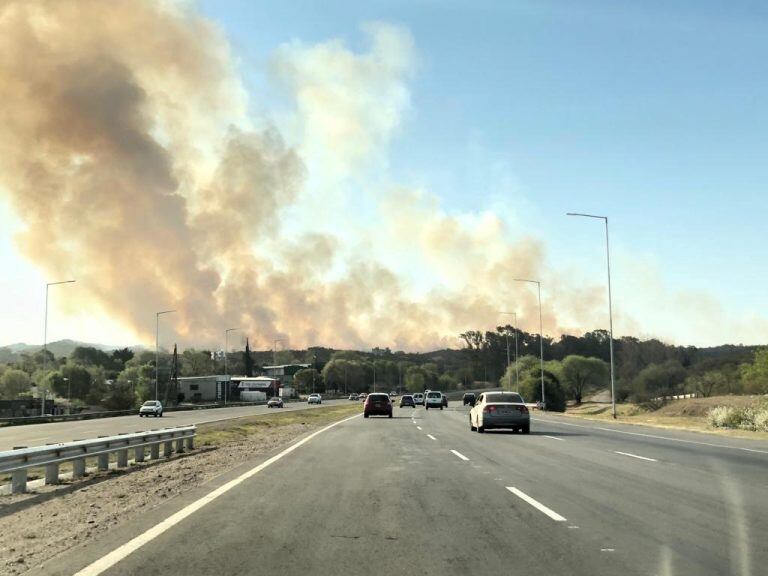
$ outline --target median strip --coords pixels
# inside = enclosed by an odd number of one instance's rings
[[[646,461],[657,462],[659,461],[655,459],[642,456],[624,452],[618,451],[614,451],[615,453],[642,460]]]
[[[565,518],[528,495],[516,488],[507,486],[507,490],[514,494],[555,521],[562,522],[567,521]]]

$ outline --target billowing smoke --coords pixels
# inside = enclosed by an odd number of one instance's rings
[[[513,307],[532,330],[537,308],[535,293],[510,282],[516,276],[547,277],[550,293],[568,300],[574,324],[588,324],[603,294],[590,288],[575,292],[565,289],[542,266],[544,247],[534,237],[514,237],[502,219],[491,213],[449,215],[429,192],[366,182],[363,176],[372,167],[386,168],[386,149],[409,107],[408,78],[414,71],[414,43],[406,31],[382,24],[367,26],[371,51],[357,55],[337,40],[311,47],[294,42],[277,50],[272,73],[286,91],[294,116],[279,129],[249,115],[249,103],[227,43],[218,28],[195,13],[189,5],[132,0],[57,2],[22,0],[0,4],[0,187],[26,226],[16,239],[22,252],[52,277],[76,276],[81,297],[74,309],[104,311],[149,341],[156,310],[177,308],[173,321],[180,344],[219,344],[224,327],[239,327],[259,345],[269,345],[274,337],[289,337],[291,345],[379,346],[414,349],[456,344],[456,334],[468,329],[487,328],[505,321],[497,312]],[[557,321],[557,311],[545,302],[545,328],[551,333],[564,329]]]

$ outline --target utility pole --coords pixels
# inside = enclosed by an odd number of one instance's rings
[[[75,282],[75,280],[68,280],[66,281],[62,281],[46,283],[45,310],[44,321],[44,334],[43,357],[43,379],[45,376],[47,365],[47,323],[48,301],[48,294],[50,286]],[[45,394],[42,382],[40,386],[41,394],[41,416],[45,416]]]
[[[175,310],[167,310],[165,311],[156,312],[156,341],[155,384],[155,401],[158,401],[158,393],[159,371],[159,317],[162,315],[172,313],[177,311]]]
[[[228,376],[228,365],[227,361],[228,343],[228,335],[230,332],[239,330],[239,328],[230,328],[225,330],[225,346],[224,353],[225,373],[225,377]],[[229,378],[225,378],[224,399],[224,404],[227,405],[228,390],[230,385],[229,382]]]

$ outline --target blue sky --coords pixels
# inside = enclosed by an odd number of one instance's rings
[[[415,37],[419,65],[411,86],[412,107],[390,152],[392,178],[422,184],[441,196],[447,209],[471,210],[487,206],[492,196],[520,215],[523,226],[548,238],[548,255],[555,266],[579,266],[589,275],[602,275],[601,230],[562,216],[569,209],[610,215],[615,249],[655,262],[668,289],[712,294],[731,314],[747,314],[765,309],[768,263],[760,256],[765,237],[768,131],[768,88],[764,64],[768,51],[768,6],[759,2],[564,2],[538,0],[529,2],[201,2],[202,10],[221,25],[235,46],[255,99],[270,97],[262,72],[275,46],[297,39],[309,44],[337,37],[359,50],[361,21],[380,20],[405,26]]]
[[[768,85],[765,62],[768,56],[768,5],[762,2],[662,1],[560,1],[386,2],[201,0],[197,9],[219,25],[230,43],[255,116],[278,119],[292,107],[271,68],[276,50],[294,41],[308,47],[339,38],[353,53],[365,52],[369,40],[360,28],[365,22],[385,22],[409,31],[415,42],[416,65],[408,80],[410,104],[386,153],[386,169],[376,178],[430,191],[449,215],[492,210],[508,214],[517,235],[531,235],[544,241],[548,266],[581,281],[604,285],[603,231],[596,222],[565,218],[567,210],[605,214],[610,216],[618,332],[660,337],[680,343],[766,342],[768,264],[764,256],[768,171]],[[11,236],[20,225],[0,197],[0,262],[17,273],[0,284],[11,311],[0,341],[37,340],[38,329],[28,330],[24,308],[43,304],[32,298],[43,276],[16,253]],[[105,320],[80,311],[79,331],[52,335],[103,340]],[[110,324],[107,341],[129,345],[136,336]],[[621,324],[622,312],[632,319]]]

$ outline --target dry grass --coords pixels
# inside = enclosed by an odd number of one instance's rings
[[[209,423],[198,425],[196,443],[201,446],[215,446],[239,440],[277,428],[299,424],[309,426],[320,426],[363,412],[360,403],[353,404],[282,412],[278,410],[267,414]]]
[[[717,406],[731,406],[742,408],[756,403],[760,397],[754,396],[721,396],[706,398],[696,398],[672,401],[658,410],[652,411],[638,405],[626,403],[617,405],[617,421],[624,423],[651,426],[660,428],[688,430],[723,436],[754,439],[768,439],[768,433],[733,429],[713,428],[708,424],[706,416],[708,411]],[[610,404],[586,402],[580,406],[569,407],[564,415],[600,421],[613,421]]]

